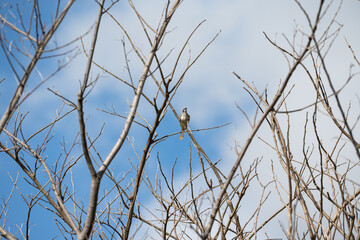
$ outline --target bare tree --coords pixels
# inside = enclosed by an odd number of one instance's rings
[[[279,43],[264,33],[264,38],[283,55],[288,64],[288,72],[279,83],[275,93],[270,94],[274,89],[258,89],[252,81],[245,79],[237,72],[232,73],[255,103],[256,109],[254,116],[237,106],[248,120],[251,132],[242,145],[234,141],[235,158],[230,170],[221,166],[222,160],[216,160],[207,152],[194,133],[227,126],[231,123],[203,129],[185,129],[190,139],[186,176],[180,184],[177,179],[177,160],[170,166],[163,155],[170,154],[175,159],[175,155],[156,147],[165,144],[180,133],[180,129],[164,132],[163,126],[169,117],[179,120],[179,110],[172,105],[182,83],[189,71],[218,36],[220,32],[214,34],[193,58],[190,43],[204,22],[198,23],[179,43],[178,48],[169,50],[166,45],[168,36],[175,30],[169,27],[181,4],[182,0],[165,1],[157,26],[153,26],[131,0],[128,3],[149,46],[140,48],[134,39],[135,29],[127,29],[114,9],[121,3],[117,1],[95,1],[98,11],[91,29],[69,42],[58,43],[56,35],[76,1],[63,2],[59,0],[50,10],[36,1],[17,4],[5,3],[2,7],[8,14],[1,14],[0,41],[3,53],[1,59],[12,71],[18,85],[11,95],[7,94],[7,103],[0,121],[0,143],[1,161],[11,160],[17,168],[18,175],[9,174],[13,186],[6,196],[1,192],[0,235],[7,239],[31,239],[31,222],[35,212],[44,211],[58,227],[54,237],[85,239],[256,239],[259,234],[273,239],[274,232],[267,226],[275,226],[282,231],[282,237],[290,239],[360,239],[359,205],[360,183],[357,177],[360,145],[355,133],[360,114],[353,113],[341,97],[341,93],[357,75],[351,70],[360,66],[356,53],[349,42],[344,40],[357,66],[351,68],[340,89],[333,80],[326,58],[342,27],[336,19],[343,3],[320,1],[313,16],[299,1],[295,0],[299,10],[307,20],[307,30],[296,28],[292,40],[284,35],[285,44]],[[70,67],[79,55],[86,58],[77,95],[64,93],[56,87],[47,88],[47,92],[61,103],[54,118],[41,127],[31,123],[31,108],[27,111],[26,103],[43,85],[66,67]],[[122,33],[121,46],[124,72],[120,74],[95,58],[104,21],[112,21]],[[113,85],[120,85],[128,97],[133,99],[120,109],[115,106],[95,109],[107,119],[95,118],[100,127],[94,127],[91,115],[91,101],[103,78],[109,78]],[[313,103],[297,109],[288,109],[289,102],[298,83],[294,82],[294,74],[301,71],[306,74],[306,80],[312,84]],[[25,224],[19,220],[16,230],[6,224],[17,197],[26,205]],[[265,144],[277,159],[266,156],[249,157],[250,147],[258,148],[260,143]],[[67,135],[58,130],[63,123],[76,130]],[[295,126],[294,116],[305,118],[304,126]],[[134,72],[133,57],[141,64],[141,73]],[[133,128],[142,134],[135,141],[130,133]],[[325,132],[330,128],[338,134],[329,139]],[[121,174],[115,171],[115,162],[120,162]],[[264,165],[271,179],[263,177]],[[6,84],[11,80],[3,78],[0,84]],[[49,73],[49,66],[54,66],[54,58],[57,64]],[[107,148],[101,148],[102,141],[106,142]],[[349,118],[350,114],[357,114],[356,118]],[[84,170],[89,178],[84,180]],[[111,119],[116,119],[117,124],[113,124]],[[43,77],[42,70],[49,76]],[[54,138],[62,139],[59,144]]]

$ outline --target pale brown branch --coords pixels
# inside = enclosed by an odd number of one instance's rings
[[[49,30],[43,38],[39,43],[35,53],[24,74],[11,100],[7,108],[0,121],[0,135],[3,130],[7,124],[12,115],[16,108],[18,102],[21,96],[28,81],[29,77],[35,66],[38,61],[42,55],[43,51],[52,37],[59,26],[68,12],[70,8],[75,1],[76,0],[69,0],[59,17],[53,24]]]
[[[312,42],[314,34],[316,30],[320,12],[321,10],[322,3],[319,8],[317,19],[315,24],[312,30],[312,33],[308,40],[308,42],[302,53],[293,66],[284,80],[284,81],[269,107],[265,110],[260,119],[252,131],[243,148],[241,153],[238,157],[235,163],[232,168],[230,173],[220,192],[216,201],[212,209],[211,217],[204,233],[202,237],[203,239],[207,239],[209,235],[213,225],[215,218],[216,213],[219,211],[220,205],[225,193],[227,188],[232,180],[238,167],[244,156],[247,150],[258,130],[267,116],[273,109],[275,105],[280,98],[284,91],[286,86],[295,70],[300,63],[307,52],[311,42]]]
[[[26,37],[30,40],[37,44],[39,44],[39,41],[38,41],[28,33],[26,33],[20,29],[10,22],[5,19],[7,18],[4,18],[0,13],[0,17],[1,21],[11,29],[17,32]]]

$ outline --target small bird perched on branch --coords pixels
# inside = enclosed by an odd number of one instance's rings
[[[182,111],[182,113],[180,117],[180,122],[181,130],[180,139],[181,141],[184,137],[185,130],[187,130],[190,118],[190,116],[187,112],[187,108],[184,108]]]

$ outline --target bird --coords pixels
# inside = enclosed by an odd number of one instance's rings
[[[187,112],[187,108],[185,108],[182,110],[182,114],[180,116],[180,122],[181,130],[180,139],[181,141],[184,137],[185,130],[189,127],[188,126],[190,120],[190,116]]]

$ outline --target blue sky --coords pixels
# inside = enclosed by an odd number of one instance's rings
[[[260,0],[252,1],[238,0],[216,1],[183,1],[167,30],[173,30],[167,34],[163,47],[158,54],[163,58],[172,48],[174,52],[163,66],[166,71],[170,71],[178,52],[189,34],[201,21],[206,20],[189,42],[192,60],[212,38],[221,30],[220,34],[187,74],[172,103],[179,113],[186,106],[191,117],[190,129],[200,129],[232,122],[223,128],[195,133],[195,137],[214,162],[222,158],[220,167],[226,174],[235,160],[234,141],[242,146],[251,130],[245,116],[235,107],[235,102],[253,118],[256,107],[249,95],[243,89],[244,85],[230,72],[234,71],[248,81],[253,82],[261,92],[267,86],[269,97],[275,93],[279,82],[287,75],[288,65],[282,54],[267,41],[263,32],[280,45],[288,47],[283,34],[292,39],[295,27],[309,33],[309,28],[305,17],[294,1],[277,0],[273,1]],[[90,76],[94,79],[100,73],[100,78],[87,100],[85,107],[89,135],[94,139],[105,121],[104,133],[96,145],[103,158],[109,152],[121,132],[124,123],[122,119],[105,114],[97,109],[114,110],[125,115],[129,112],[128,103],[132,101],[132,92],[117,80],[105,74],[94,66]],[[24,134],[29,136],[39,128],[52,121],[61,107],[62,101],[46,89],[55,87],[62,95],[75,102],[85,70],[86,57],[82,51],[81,42],[77,42],[66,49],[77,47],[80,53],[68,66],[48,81],[26,100],[21,108],[22,113],[29,112],[24,123]],[[360,1],[350,0],[343,2],[334,26],[343,25],[326,59],[335,86],[339,87],[346,81],[351,63],[355,63],[345,41],[344,36],[356,52],[360,52],[360,32],[358,28],[360,20]],[[122,47],[123,33],[110,17],[105,16],[102,22],[94,60],[122,78],[128,79]],[[158,152],[163,166],[170,175],[172,166],[177,158],[175,181],[181,186],[188,175],[190,139],[186,136],[184,141],[178,141],[178,134],[155,146],[145,168],[150,176],[159,170],[156,158]],[[54,38],[60,45],[86,33],[94,23],[98,11],[96,2],[82,0],[75,3]],[[116,19],[123,24],[139,49],[146,55],[150,47],[134,13],[125,1],[121,1],[110,11]],[[61,155],[61,143],[71,144],[78,130],[77,114],[73,112],[56,126],[52,132],[53,138],[45,154],[52,161]],[[288,86],[295,84],[293,93],[288,100],[288,109],[295,109],[313,103],[315,94],[308,89],[313,87],[302,71],[297,71]],[[3,113],[17,83],[2,53],[0,55],[0,79],[7,78],[0,86],[0,113]],[[277,157],[275,152],[257,139],[249,150],[244,165],[249,164],[254,158],[265,156],[260,169],[263,180],[270,179],[269,162]],[[26,219],[25,206],[16,190],[9,208],[7,226],[10,231],[20,237],[16,225],[21,226]],[[0,197],[6,199],[12,186],[9,176],[15,177],[20,169],[1,152],[0,163]],[[38,206],[32,216],[32,238],[37,239],[46,239],[55,234],[42,231],[44,224],[51,229],[56,229],[56,224],[46,224],[54,219]],[[132,165],[128,161],[138,162],[131,145],[127,143],[120,151],[110,169],[120,179]],[[165,1],[134,1],[135,5],[151,26],[157,26]],[[85,163],[81,160],[74,170],[79,199],[87,205],[88,183],[89,176]],[[350,119],[354,119],[359,111],[359,103],[356,97],[360,88],[359,78],[357,75],[341,94],[344,104],[353,103]],[[134,145],[140,155],[146,139],[146,130],[134,124],[129,134],[129,139]],[[179,124],[170,110],[158,130],[159,137],[179,131]],[[305,121],[304,114],[292,114],[294,141],[301,142],[303,125]],[[133,80],[138,80],[142,70],[142,65],[133,51],[128,54]],[[40,61],[37,67],[39,72],[45,77],[56,69],[58,59]],[[150,121],[154,110],[142,99],[137,113]],[[302,2],[313,20],[318,1],[307,0]],[[29,91],[41,81],[41,76],[34,72],[25,91]],[[321,132],[325,142],[330,144],[337,132],[331,132],[324,127]],[[145,93],[153,94],[156,89],[150,78],[145,85]],[[194,147],[191,147],[194,169],[201,170]],[[19,176],[19,187],[28,194],[33,191]],[[260,133],[267,139],[271,139],[270,131],[263,126]],[[339,3],[335,1],[329,9],[329,16],[333,16]],[[89,49],[91,34],[83,37],[85,48]],[[247,200],[249,205],[253,204],[251,197],[257,198],[257,192],[251,192]],[[327,26],[330,18],[324,17],[320,32]],[[185,55],[180,62],[179,75],[187,60]],[[10,16],[6,5],[0,11],[3,16]],[[150,198],[144,185],[140,197]],[[40,144],[40,138],[35,138],[30,143],[35,147]],[[133,170],[124,181],[125,186],[135,174]],[[282,205],[279,201],[271,200],[269,206]],[[299,32],[295,45],[300,48],[301,40]],[[77,156],[81,148],[77,146],[71,156]],[[150,206],[155,205],[151,197],[146,203]],[[110,183],[103,181],[102,188],[108,188]],[[343,155],[353,154],[350,147]],[[278,226],[278,230],[273,232],[276,236],[282,232]],[[130,51],[130,44],[126,41],[126,49]],[[359,66],[354,66],[354,72],[359,71]],[[62,114],[71,108],[64,107]],[[2,132],[1,141],[6,139]],[[295,148],[294,153],[302,150]],[[15,40],[17,36],[9,34]],[[324,124],[329,120],[324,117]],[[41,4],[49,4],[48,0]]]

